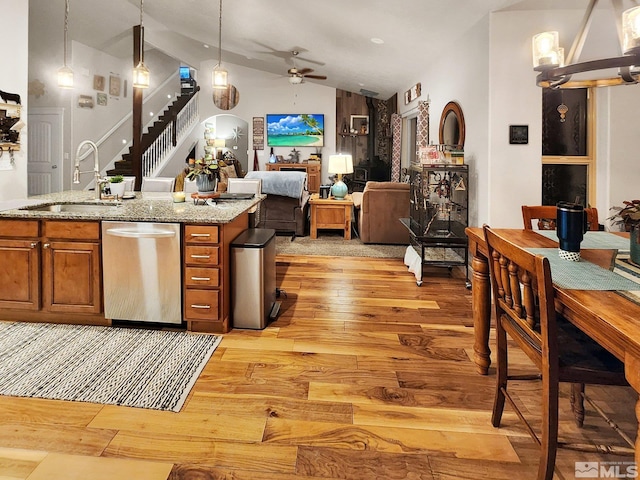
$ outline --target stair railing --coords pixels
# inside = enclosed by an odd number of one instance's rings
[[[143,135],[142,144],[142,176],[154,176],[155,171],[160,167],[162,163],[172,152],[188,131],[191,126],[199,119],[198,96],[199,86],[186,103],[178,101],[164,113],[164,120],[160,120]]]

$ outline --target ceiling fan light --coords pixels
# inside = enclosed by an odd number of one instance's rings
[[[632,54],[640,52],[640,6],[627,9],[622,16],[623,42],[623,50],[624,54]]]
[[[148,88],[150,85],[150,71],[142,61],[133,69],[133,88]]]
[[[302,83],[303,79],[302,76],[296,75],[291,75],[293,76],[289,76],[289,83],[292,84],[298,84]]]
[[[559,42],[559,36],[557,31],[549,31],[535,35],[532,39],[532,53],[534,70],[543,70],[549,68],[557,67],[560,63],[558,58]]]
[[[74,74],[71,68],[66,65],[57,70],[57,76],[58,86],[62,88],[73,88],[74,82]]]
[[[228,72],[218,65],[213,69],[212,82],[212,87],[215,89],[224,89],[228,87]]]

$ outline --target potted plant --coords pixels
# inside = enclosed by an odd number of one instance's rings
[[[613,215],[608,218],[611,222],[611,225],[615,225],[622,226],[623,230],[630,232],[630,260],[634,263],[640,265],[640,200],[633,200],[631,201],[623,201],[624,206],[620,207],[612,207]]]
[[[215,190],[219,165],[217,161],[213,159],[203,158],[199,158],[190,164],[189,170],[185,178],[196,181],[197,188],[199,193],[209,193]]]
[[[111,194],[119,198],[123,198],[126,185],[124,181],[124,177],[121,175],[116,175],[109,178],[109,185]]]

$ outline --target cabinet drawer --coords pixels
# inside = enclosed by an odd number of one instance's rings
[[[0,237],[39,237],[39,220],[0,220]]]
[[[185,243],[196,243],[217,244],[219,241],[219,232],[218,225],[212,226],[185,225]]]
[[[219,268],[196,267],[185,267],[185,285],[188,287],[198,286],[203,287],[220,287],[220,281]]]
[[[43,236],[54,239],[87,240],[100,240],[100,226],[99,222],[69,221],[44,221]]]
[[[219,247],[215,246],[201,246],[187,245],[185,248],[185,263],[189,265],[217,265],[219,262]]]
[[[185,292],[185,318],[190,319],[216,321],[219,319],[219,298],[220,292],[217,290],[210,290],[188,289]]]

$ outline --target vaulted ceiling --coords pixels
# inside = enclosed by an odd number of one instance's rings
[[[315,2],[295,0],[223,0],[222,17],[222,63],[237,64],[285,76],[293,64],[291,52],[295,50],[300,52],[295,62],[298,68],[312,68],[315,74],[328,76],[327,80],[307,80],[354,92],[366,91],[385,99],[412,86],[427,68],[430,59],[446,53],[448,45],[460,38],[483,21],[487,22],[490,12],[502,9],[533,9],[572,8],[585,9],[588,0],[566,0],[560,2],[548,0],[323,0]],[[157,48],[196,69],[202,61],[218,59],[219,0],[145,0],[144,5],[144,22],[147,48]],[[131,28],[140,22],[140,0],[70,0],[69,38],[123,58],[131,55]],[[62,22],[64,14],[64,0],[30,0],[31,29],[43,22]]]

